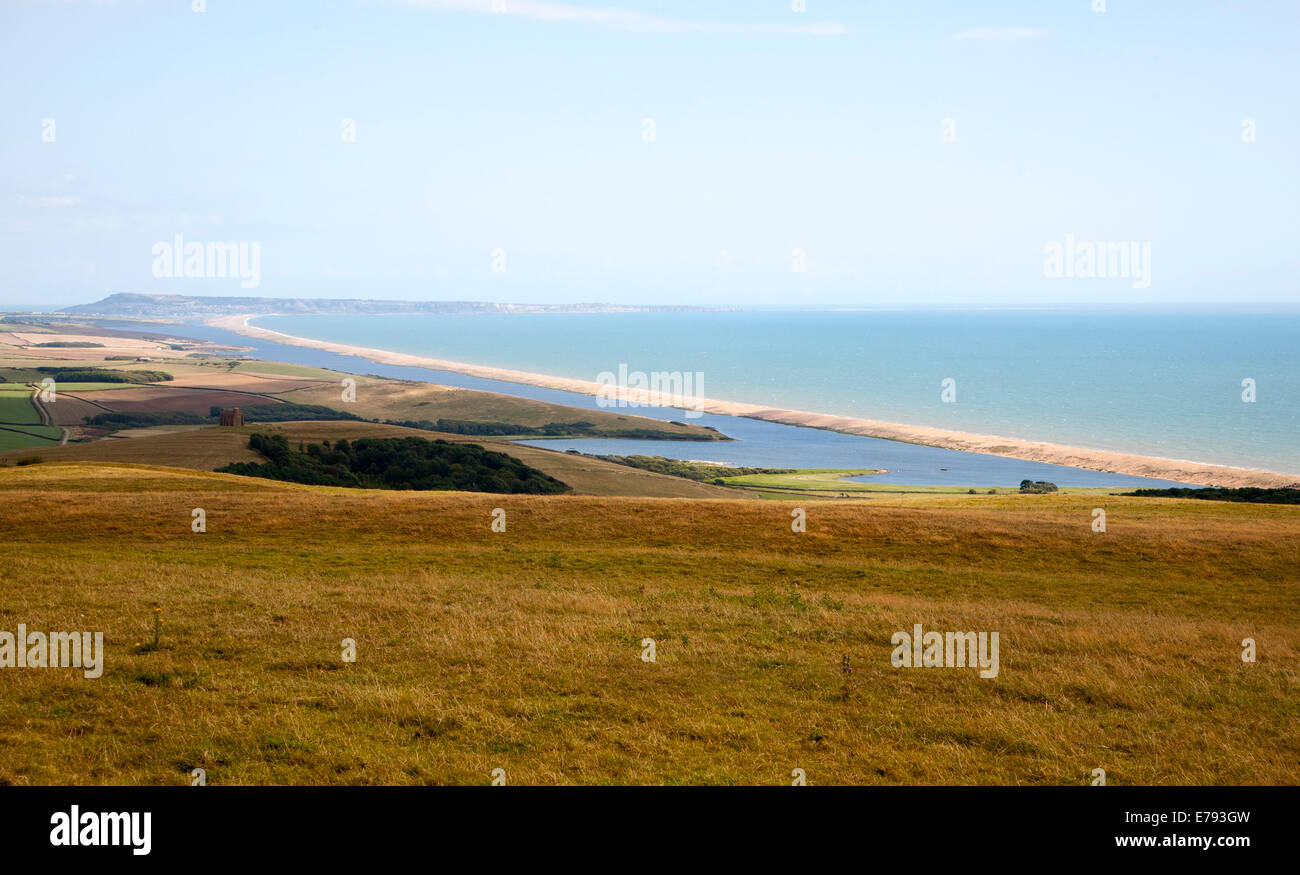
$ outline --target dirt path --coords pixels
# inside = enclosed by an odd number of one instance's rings
[[[39,399],[40,391],[39,387],[32,386],[33,391],[31,398],[31,402],[41,418],[41,424],[47,426],[51,426],[51,419],[48,411],[44,408]]]

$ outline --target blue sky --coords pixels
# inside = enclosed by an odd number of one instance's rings
[[[764,306],[1298,301],[1300,3],[1108,2],[1102,14],[1087,0],[908,2],[809,0],[801,13],[790,0],[508,1],[494,14],[491,1],[289,2],[209,0],[200,14],[188,2],[0,2],[0,308],[51,307],[94,300],[110,292]],[[152,247],[181,233],[187,241],[248,241],[260,246],[260,284],[252,290],[229,278],[155,278]],[[1151,243],[1150,286],[1137,289],[1129,280],[1045,277],[1044,246],[1071,234],[1081,240]],[[1254,119],[1256,142],[1243,142],[1243,119]],[[344,119],[355,122],[355,142],[343,141]],[[805,271],[793,271],[794,249],[803,250]],[[492,270],[494,249],[504,253],[504,272]]]

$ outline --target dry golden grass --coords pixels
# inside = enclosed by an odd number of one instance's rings
[[[392,493],[313,488],[175,470],[49,465],[0,470],[0,629],[103,630],[107,652],[104,677],[91,681],[74,671],[0,669],[0,783],[185,783],[192,767],[205,767],[210,783],[487,783],[492,768],[506,768],[511,783],[789,783],[792,768],[805,768],[811,783],[1087,784],[1092,768],[1106,768],[1110,783],[1296,783],[1300,778],[1296,658],[1300,643],[1300,508],[1086,496],[881,496],[868,501],[810,504],[807,534],[790,532],[790,503]],[[1001,676],[985,681],[969,669],[895,669],[888,638],[918,621],[935,630],[989,630],[1001,635]],[[149,636],[155,606],[163,617],[162,649],[137,654],[131,645]],[[1239,643],[1247,635],[1259,641],[1259,663],[1242,664]],[[1091,532],[1091,508],[1107,507],[1109,533]],[[207,511],[208,534],[190,533],[192,507]],[[507,533],[489,531],[494,507],[507,509]],[[657,663],[639,660],[643,637],[657,640]],[[357,663],[339,659],[345,636],[358,642]]]
[[[238,434],[239,430],[214,427],[196,429],[188,428],[155,433],[145,437],[108,437],[93,441],[70,443],[63,446],[36,447],[5,453],[11,462],[35,457],[45,461],[62,462],[149,464],[210,471],[236,461],[264,461],[257,453],[248,449],[248,434]]]

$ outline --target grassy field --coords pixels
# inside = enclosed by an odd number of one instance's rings
[[[874,475],[881,473],[878,469],[810,469],[795,469],[789,473],[773,474],[752,474],[721,478],[728,485],[765,490],[796,490],[802,492],[823,492],[844,493],[870,491],[875,484],[849,481],[843,479],[851,476]]]
[[[0,426],[0,450],[9,451],[32,448],[38,450],[43,447],[52,447],[58,444],[62,436],[61,428],[35,425],[15,425],[13,426]],[[24,456],[29,456],[34,454],[25,452]]]
[[[794,767],[816,783],[1088,784],[1093,768],[1106,768],[1109,784],[1300,782],[1300,590],[1300,508],[1088,495],[891,495],[808,506],[807,533],[791,532],[792,503],[393,493],[315,488],[165,468],[48,464],[0,470],[0,629],[103,630],[107,654],[103,678],[88,681],[72,670],[4,669],[0,714],[0,783],[187,783],[190,768],[206,768],[209,783],[488,783],[491,769],[504,768],[511,784],[788,784]],[[890,636],[918,622],[933,630],[992,630],[1001,635],[1000,675],[982,680],[974,670],[892,668]],[[162,646],[147,653],[134,645],[148,640],[159,608]],[[1258,641],[1259,662],[1242,663],[1240,641]],[[194,507],[207,511],[207,534],[189,530]],[[1092,509],[1108,511],[1108,533],[1091,531]],[[341,660],[343,638],[357,641],[356,663]],[[641,661],[643,638],[655,639],[657,662]],[[489,530],[497,506],[507,513],[507,532]]]
[[[912,493],[934,495],[998,495],[1019,494],[1019,487],[951,486],[922,486],[880,483],[874,481],[858,482],[841,479],[846,477],[884,473],[871,470],[845,469],[800,469],[789,473],[725,476],[721,478],[726,485],[741,488],[758,497],[773,498],[807,497],[811,498],[844,497],[862,498],[875,493]],[[1059,493],[1086,495],[1107,495],[1129,490],[1113,487],[1061,487]]]
[[[56,387],[56,397],[58,392],[80,392],[141,389],[143,384],[108,382],[57,382]]]
[[[0,390],[0,423],[25,425],[26,424],[41,424],[41,417],[31,402],[32,389],[24,389],[10,390]]]

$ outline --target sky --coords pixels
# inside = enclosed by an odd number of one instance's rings
[[[778,307],[970,306],[1299,301],[1300,2],[1230,2],[1095,0],[879,2],[875,0],[418,0],[295,2],[251,0],[139,0],[0,3],[0,309],[50,309],[125,293]],[[231,276],[165,276],[178,234],[183,244],[241,243],[257,254],[257,270]],[[1086,244],[1121,245],[1131,260],[1100,277],[1050,266],[1053,251],[1074,266]]]

